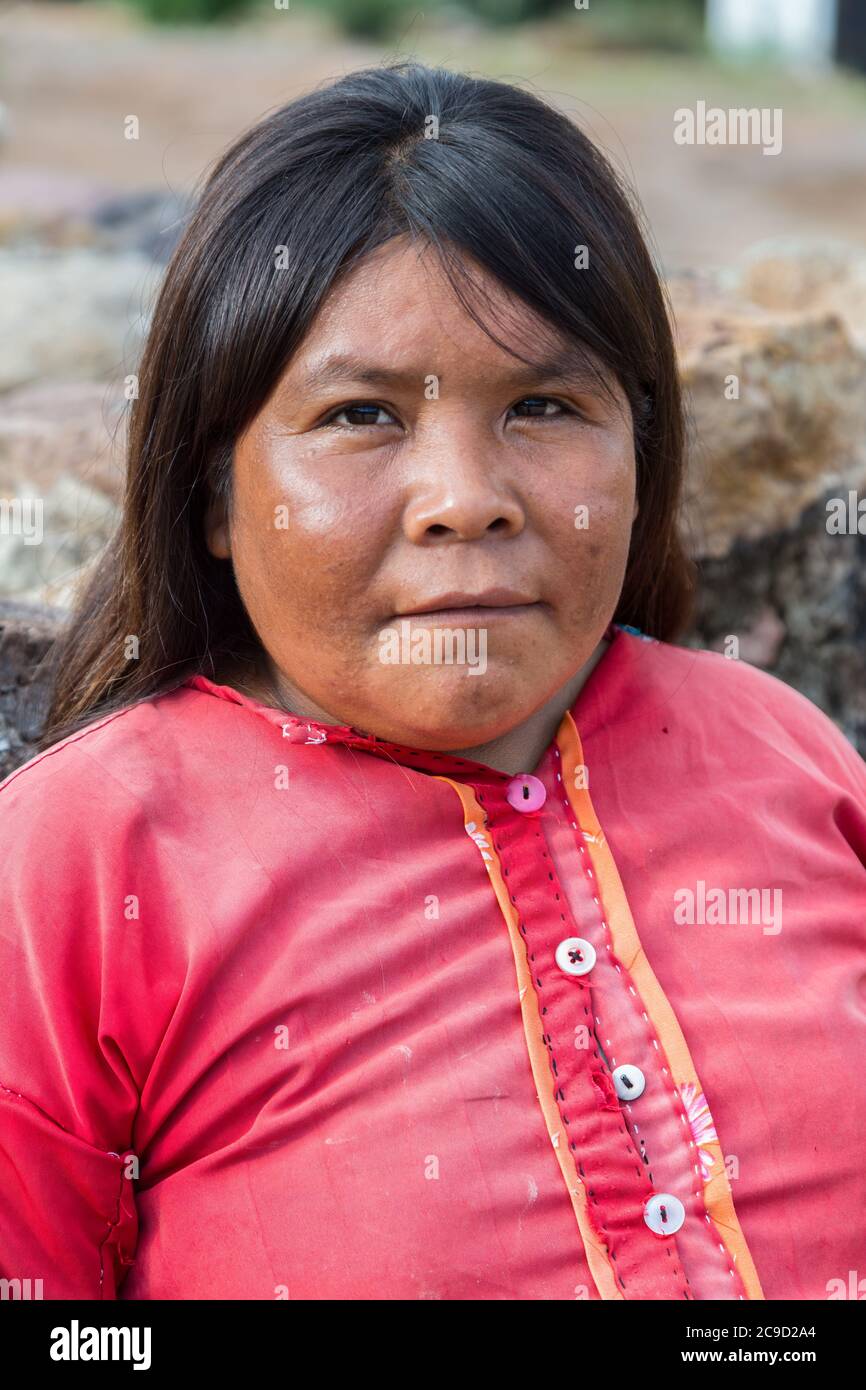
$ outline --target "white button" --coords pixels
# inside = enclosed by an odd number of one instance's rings
[[[675,1233],[683,1225],[685,1218],[685,1209],[681,1201],[671,1194],[661,1193],[653,1196],[646,1202],[644,1210],[644,1219],[650,1230],[659,1235],[669,1235]]]
[[[570,976],[581,976],[589,972],[593,967],[596,961],[596,952],[591,943],[579,937],[574,937],[566,939],[559,943],[555,953],[556,963],[563,972]]]
[[[646,1084],[645,1074],[636,1066],[629,1064],[624,1064],[613,1070],[612,1077],[617,1096],[621,1099],[628,1101],[635,1100],[643,1094]]]

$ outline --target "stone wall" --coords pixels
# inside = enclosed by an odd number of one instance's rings
[[[31,757],[47,711],[51,677],[51,644],[62,617],[61,612],[36,605],[21,605],[0,599],[0,779]]]
[[[866,756],[866,262],[866,254],[850,248],[793,244],[756,249],[743,265],[714,278],[682,277],[671,282],[682,375],[689,396],[691,420],[686,534],[701,571],[697,620],[689,643],[723,650],[736,637],[740,657],[776,674],[822,707]],[[856,509],[863,500],[862,532],[857,529]],[[847,530],[834,522],[844,510]]]

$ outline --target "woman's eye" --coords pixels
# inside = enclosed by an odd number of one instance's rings
[[[552,417],[557,415],[571,413],[568,408],[552,398],[541,396],[537,397],[525,397],[511,408],[522,418],[533,417]]]
[[[322,423],[327,424],[341,424],[353,426],[381,425],[394,423],[394,417],[382,407],[371,403],[357,403],[345,406],[334,412]]]

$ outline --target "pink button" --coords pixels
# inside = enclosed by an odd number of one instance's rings
[[[514,809],[525,813],[538,811],[546,800],[546,790],[541,780],[530,774],[522,774],[509,781],[506,791],[506,796],[509,803]]]

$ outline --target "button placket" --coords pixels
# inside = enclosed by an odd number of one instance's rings
[[[593,899],[598,911],[599,920],[606,937],[605,945],[610,955],[611,962],[618,975],[623,976],[622,967],[613,954],[612,935],[604,913],[604,908],[598,895],[594,871],[589,861],[590,857],[583,841],[583,832],[575,820],[571,805],[563,790],[563,804],[568,820],[578,839],[577,844],[583,870],[592,887]],[[626,1063],[614,1066],[610,1071],[617,1098],[629,1105],[640,1098],[646,1090],[647,1080],[644,1071],[635,1065]],[[562,775],[559,764],[561,760],[558,748],[554,745],[554,755],[556,760],[555,777],[558,784],[562,785]],[[633,1122],[633,1129],[636,1140],[639,1133],[638,1125]],[[669,1075],[668,1068],[662,1064],[662,1075]],[[657,1040],[652,1038],[653,1045],[658,1052],[659,1048]],[[643,1016],[645,1023],[650,1022],[644,1010]],[[594,948],[590,945],[595,963],[596,955]],[[635,995],[636,991],[630,986],[631,993]],[[643,1154],[643,1140],[640,1147]],[[678,1199],[673,1199],[682,1207]]]
[[[626,1297],[689,1298],[690,1292],[678,1259],[658,1259],[659,1242],[642,1217],[654,1189],[629,1133],[608,1072],[607,1093],[598,1083],[600,1056],[595,1040],[590,982],[597,955],[592,942],[576,933],[569,903],[558,880],[542,829],[535,829],[536,816],[512,813],[531,800],[512,784],[520,778],[508,785],[519,799],[518,804],[506,793],[501,824],[498,806],[487,805],[496,850],[508,881],[511,901],[519,915],[519,929],[525,941],[545,1030],[544,1039],[555,1081],[555,1097],[594,1225],[611,1251],[616,1279]],[[566,1045],[581,1028],[589,1034],[589,1046]],[[560,923],[551,934],[551,891]],[[547,876],[546,883],[538,872],[539,853]],[[545,969],[545,960],[558,969]]]
[[[629,1131],[646,1162],[645,1141],[640,1134],[641,1097],[649,1086],[662,1084],[662,1091],[670,1100],[677,1119],[675,1139],[671,1134],[671,1142],[678,1144],[685,1138],[687,1143],[686,1161],[669,1162],[671,1150],[656,1159],[657,1166],[684,1172],[684,1187],[656,1195],[668,1199],[659,1232],[652,1232],[661,1236],[685,1229],[686,1245],[677,1247],[680,1257],[687,1248],[696,1261],[704,1262],[708,1286],[720,1290],[706,1296],[743,1298],[745,1293],[733,1291],[738,1281],[729,1253],[719,1240],[707,1209],[703,1190],[704,1182],[684,1099],[666,1062],[654,1026],[633,983],[614,953],[612,931],[600,898],[590,851],[597,844],[604,848],[603,832],[595,824],[592,836],[576,820],[576,811],[566,793],[559,747],[554,743],[552,769],[556,787],[561,789],[565,822],[572,830],[579,860],[596,906],[609,961],[644,1025],[637,1050],[640,1054],[649,1043],[654,1051],[641,1068],[634,1063],[617,1064],[611,1053],[611,1070],[614,1086],[624,1113],[628,1112]],[[724,1292],[708,1268],[721,1257],[722,1268],[717,1271],[731,1289],[731,1293]],[[623,1078],[631,1071],[639,1075],[629,1077],[641,1088],[634,1094]],[[651,1230],[646,1211],[656,1212],[658,1204],[649,1207],[644,1203],[643,1220]],[[623,1051],[629,1046],[627,1039]]]

